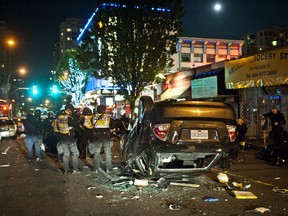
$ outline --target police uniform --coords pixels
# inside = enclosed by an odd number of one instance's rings
[[[86,149],[88,145],[88,141],[92,142],[93,140],[94,117],[91,110],[90,109],[85,107],[83,110],[82,115],[80,118],[80,126],[82,130],[82,135],[80,141],[80,155],[84,158],[86,158]]]
[[[93,169],[97,172],[100,167],[101,160],[101,156],[100,154],[102,146],[104,148],[106,165],[106,170],[111,170],[112,168],[111,147],[111,143],[113,142],[111,136],[111,131],[110,133],[111,128],[114,128],[113,121],[111,117],[106,113],[105,112],[105,106],[101,105],[97,108],[97,113],[95,116],[94,129],[95,135],[95,139],[91,142],[90,140],[89,143],[89,152],[94,155],[93,156]]]
[[[59,142],[57,145],[57,148],[58,154],[62,154],[64,156],[62,157],[64,168],[64,174],[66,174],[69,170],[69,157],[71,154],[72,158],[73,173],[79,172],[78,167],[78,161],[79,151],[77,147],[76,141],[73,134],[73,128],[75,127],[75,123],[72,117],[71,116],[71,111],[68,109],[63,113],[58,116],[57,121],[57,128],[53,129],[55,130],[53,131],[58,130],[57,134]]]

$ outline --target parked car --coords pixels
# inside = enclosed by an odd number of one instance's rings
[[[5,137],[11,137],[15,138],[17,134],[17,126],[13,120],[7,117],[1,117],[0,120],[0,140]]]
[[[166,178],[193,177],[203,174],[213,167],[220,164],[225,168],[229,168],[229,152],[233,145],[236,137],[236,118],[235,111],[231,105],[220,102],[196,101],[185,101],[167,100],[154,103],[151,98],[147,96],[140,97],[138,118],[134,126],[124,138],[120,142],[122,149],[122,159],[126,168],[141,178],[147,178],[162,177]]]

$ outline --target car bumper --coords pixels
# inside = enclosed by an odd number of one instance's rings
[[[8,137],[14,137],[16,135],[16,131],[1,131],[0,133],[0,137],[4,138],[5,136],[5,138]]]

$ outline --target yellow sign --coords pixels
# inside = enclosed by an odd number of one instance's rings
[[[226,88],[230,89],[241,88],[255,87],[275,85],[288,84],[288,47],[279,49],[271,50],[264,52],[251,56],[230,61],[225,63],[225,78]]]

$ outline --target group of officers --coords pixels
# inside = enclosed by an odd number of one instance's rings
[[[100,169],[101,157],[101,150],[104,149],[106,166],[106,170],[107,172],[111,171],[113,167],[111,155],[111,148],[113,144],[113,134],[118,133],[123,133],[123,131],[127,131],[127,119],[120,120],[120,126],[115,119],[105,112],[107,106],[101,105],[97,106],[96,113],[93,113],[91,109],[87,107],[84,108],[80,111],[75,111],[73,105],[67,104],[63,110],[55,116],[51,111],[45,120],[41,121],[41,114],[37,109],[33,115],[33,111],[29,111],[24,122],[23,122],[25,130],[25,142],[27,149],[27,155],[29,163],[33,161],[33,146],[35,150],[36,161],[42,160],[40,154],[41,152],[40,147],[43,142],[47,151],[54,152],[58,155],[58,159],[62,159],[64,168],[63,173],[66,174],[70,171],[69,164],[69,158],[72,157],[72,173],[76,173],[80,172],[78,165],[78,156],[86,158],[88,150],[93,157],[93,171],[97,173]]]

